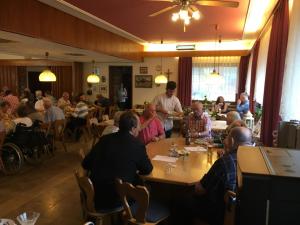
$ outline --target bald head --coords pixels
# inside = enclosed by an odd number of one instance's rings
[[[200,102],[197,101],[193,103],[191,107],[194,114],[200,116],[203,112],[203,104]]]
[[[234,127],[236,128],[232,128],[229,134],[229,136],[232,142],[232,150],[236,150],[239,146],[247,146],[252,145],[252,134],[251,130],[245,127]]]
[[[241,120],[240,114],[236,111],[231,111],[227,113],[227,115],[226,119],[227,125],[229,125],[235,121],[237,120]]]

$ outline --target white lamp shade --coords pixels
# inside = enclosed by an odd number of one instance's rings
[[[47,69],[43,71],[39,76],[39,81],[42,82],[54,82],[56,81],[56,77],[54,73],[51,70]]]
[[[155,77],[155,83],[158,84],[166,84],[168,82],[168,78],[165,76],[167,75],[161,74]]]
[[[88,74],[87,81],[89,83],[99,83],[100,81],[100,79],[98,75],[96,74],[90,74],[89,76]]]

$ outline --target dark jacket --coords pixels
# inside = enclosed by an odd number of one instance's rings
[[[138,174],[148,174],[152,171],[153,167],[147,155],[145,147],[139,140],[127,132],[119,132],[103,136],[90,152],[85,158],[82,163],[83,168],[90,171],[91,176],[90,177],[93,183],[95,191],[95,205],[96,209],[106,209],[115,207],[121,205],[119,197],[115,189],[115,179],[119,178],[126,182],[136,184],[138,180]]]

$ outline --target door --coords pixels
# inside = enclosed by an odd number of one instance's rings
[[[120,102],[119,90],[121,89],[121,85],[123,84],[123,88],[126,89],[127,95],[126,101],[125,101],[124,105],[124,109],[131,109],[132,107],[132,66],[109,66],[109,95],[110,101],[114,103],[115,104],[119,104]]]

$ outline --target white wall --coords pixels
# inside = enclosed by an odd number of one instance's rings
[[[95,67],[99,68],[100,74],[106,76],[106,83],[94,84],[92,88],[93,90],[93,94],[92,98],[95,99],[95,95],[99,93],[100,86],[107,86],[107,90],[105,95],[108,97],[109,92],[108,87],[109,89],[109,66],[133,66],[133,81],[132,85],[133,89],[133,106],[137,104],[142,104],[146,101],[152,101],[155,96],[165,91],[165,85],[161,85],[158,87],[154,84],[154,80],[155,76],[160,72],[156,71],[156,67],[161,64],[161,58],[145,58],[144,62],[140,63],[96,63]],[[152,88],[135,88],[135,75],[140,75],[140,67],[148,67],[148,75],[153,75],[153,84]],[[177,82],[178,78],[178,59],[174,57],[162,58],[163,70],[165,73],[169,69],[172,73],[170,76],[170,80]],[[84,93],[88,88],[86,78],[88,74],[92,72],[93,68],[92,63],[85,63],[84,66],[84,83],[83,81]]]

